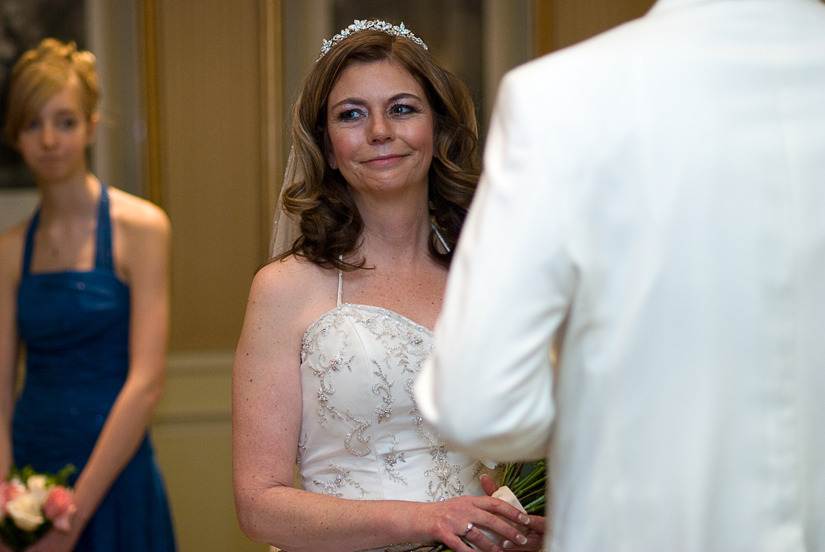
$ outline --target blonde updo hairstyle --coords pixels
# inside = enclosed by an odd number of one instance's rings
[[[99,96],[98,78],[95,69],[95,57],[90,51],[78,51],[75,42],[64,43],[52,38],[46,38],[36,48],[28,51],[21,57],[12,69],[8,93],[7,116],[4,131],[9,144],[16,145],[20,132],[52,96],[69,86],[75,77],[80,85],[82,106],[87,121],[91,121],[96,112]]]

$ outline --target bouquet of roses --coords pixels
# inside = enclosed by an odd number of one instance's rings
[[[0,537],[14,552],[21,552],[33,544],[53,527],[60,531],[69,532],[71,519],[76,509],[72,501],[72,490],[66,486],[67,477],[76,469],[71,464],[56,474],[37,474],[30,465],[21,470],[12,467],[6,480],[0,483]]]

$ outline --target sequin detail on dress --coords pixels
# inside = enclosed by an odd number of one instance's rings
[[[338,465],[330,463],[329,467],[338,473],[332,481],[322,482],[315,480],[314,483],[322,488],[322,493],[331,496],[340,498],[344,497],[342,490],[348,485],[358,490],[360,494],[357,499],[363,499],[367,492],[356,482],[352,478],[349,471]]]
[[[393,434],[391,437],[393,443],[388,453],[384,454],[381,458],[384,463],[384,470],[392,480],[407,485],[407,480],[395,468],[398,463],[406,462],[403,451],[399,452],[398,449],[398,443],[396,438]]]
[[[379,364],[374,360],[372,361],[376,368],[374,374],[380,378],[382,382],[376,383],[373,387],[373,393],[380,396],[383,392],[382,400],[383,404],[375,408],[378,417],[379,424],[383,419],[389,419],[392,413],[392,405],[393,401],[391,391],[392,382],[388,380],[387,376]]]
[[[437,433],[425,423],[416,406],[411,386],[432,348],[432,331],[396,313],[379,307],[344,304],[321,316],[305,333],[301,353],[301,373],[304,402],[298,472],[306,489],[345,498],[392,499],[424,501],[438,501],[468,493],[480,495],[476,463],[462,454],[449,451],[439,439]]]

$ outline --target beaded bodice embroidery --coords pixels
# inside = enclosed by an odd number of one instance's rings
[[[432,331],[394,312],[375,306],[343,304],[323,315],[310,326],[303,339],[301,364],[303,414],[298,456],[300,476],[305,489],[338,497],[370,500],[385,499],[436,501],[465,494],[482,494],[477,477],[479,464],[462,454],[449,451],[439,440],[435,431],[426,425],[417,408],[413,391],[413,383],[432,347]]]

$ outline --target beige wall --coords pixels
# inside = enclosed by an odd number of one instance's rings
[[[180,0],[158,3],[158,42],[162,159],[162,203],[173,224],[172,277],[173,284],[171,348],[177,350],[234,348],[242,322],[247,291],[256,267],[262,262],[259,204],[260,171],[259,12],[257,2],[203,2],[199,0]]]
[[[244,315],[248,290],[255,271],[265,259],[271,165],[279,163],[279,154],[269,155],[269,140],[265,125],[269,108],[264,96],[276,94],[267,88],[277,67],[267,67],[266,37],[278,20],[271,19],[272,0],[217,1],[187,0],[143,0],[143,48],[147,77],[147,123],[149,127],[148,153],[151,196],[168,212],[172,225],[172,309],[168,374],[164,398],[154,420],[152,430],[159,460],[166,479],[181,550],[226,552],[264,550],[268,547],[252,543],[239,531],[234,510],[231,480],[231,366]]]
[[[653,6],[654,0],[535,0],[537,33],[536,34],[536,49],[539,54],[550,52],[574,44],[620,24],[643,15]]]

